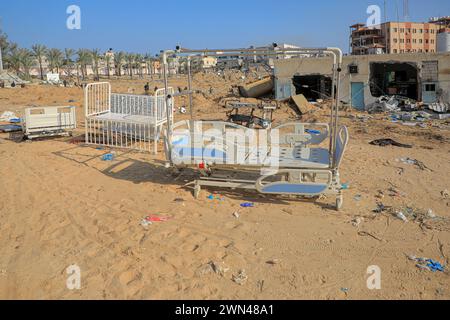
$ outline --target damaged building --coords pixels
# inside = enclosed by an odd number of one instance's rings
[[[450,102],[450,53],[429,54],[431,53],[413,54],[368,55],[360,56],[345,56],[343,60],[340,94],[341,100],[355,108],[362,109],[376,101],[379,97],[389,95],[397,95],[426,103],[443,102]],[[276,99],[281,100],[286,99],[293,95],[302,94],[309,100],[313,100],[330,97],[332,90],[331,85],[332,71],[330,67],[331,62],[327,56],[318,58],[312,58],[281,60],[275,61],[275,85]]]

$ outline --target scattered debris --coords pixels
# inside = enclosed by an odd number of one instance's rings
[[[442,266],[439,262],[432,260],[434,259],[416,257],[412,255],[407,255],[407,258],[412,261],[417,262],[416,267],[433,272],[444,272],[445,270],[445,266]]]
[[[0,117],[0,121],[3,122],[14,122],[19,121],[20,123],[20,118],[16,116],[14,112],[9,111],[5,111]]]
[[[226,273],[230,270],[223,262],[219,263],[212,261],[209,264],[214,272],[219,275],[223,277],[224,277]]]
[[[381,242],[384,240],[366,231],[361,231],[357,233],[359,234],[357,235],[362,236],[367,236],[372,237],[372,238]]]
[[[348,183],[345,183],[341,184],[341,190],[348,190],[350,187]]]
[[[393,187],[391,187],[387,190],[389,191],[389,196],[392,197],[398,197],[396,196],[402,197],[406,197],[406,193],[403,192]]]
[[[239,285],[244,285],[248,279],[248,277],[245,271],[246,270],[239,270],[237,274],[232,276],[232,281],[238,284]]]
[[[233,216],[237,219],[241,218],[240,217],[240,215],[238,211],[235,211],[233,214]]]
[[[349,291],[349,289],[347,288],[342,287],[342,288],[339,289],[347,295]]]
[[[304,95],[303,94],[299,94],[291,97],[292,100],[296,106],[300,114],[304,114],[308,113],[317,109],[315,106],[308,102]]]
[[[433,111],[440,113],[445,113],[450,112],[450,104],[448,103],[432,103],[428,105],[428,108]]]
[[[418,160],[410,158],[401,158],[397,160],[405,164],[416,165],[419,169],[424,170],[434,171],[429,168],[422,162]]]
[[[358,195],[360,194],[354,196],[354,200],[358,202],[359,201],[362,199],[362,195]]]
[[[148,219],[143,219],[140,223],[140,224],[142,227],[147,228],[151,225],[152,225],[152,222],[147,220]]]
[[[276,265],[280,263],[281,261],[278,259],[271,259],[273,260],[266,261],[266,264],[272,265]]]
[[[210,274],[214,271],[210,263],[200,266],[195,272],[195,276],[200,277],[202,277],[206,275]]]
[[[381,96],[373,103],[367,107],[367,111],[370,113],[376,113],[390,111],[398,111],[402,110],[399,107],[400,102],[397,100],[395,96]]]
[[[239,92],[243,97],[250,98],[257,98],[270,93],[273,91],[274,85],[274,79],[271,77],[267,77],[267,78],[248,84],[244,86],[239,86]]]
[[[258,286],[260,292],[263,292],[264,285],[265,281],[264,280],[260,280],[257,282],[257,286]]]
[[[448,190],[446,189],[442,191],[441,192],[441,196],[446,199],[450,197],[450,194]]]
[[[113,161],[114,159],[114,154],[110,153],[103,155],[102,158],[103,161]]]
[[[212,200],[218,200],[223,201],[226,199],[219,194],[210,194],[207,198],[207,199]]]
[[[8,72],[3,71],[1,72],[0,73],[0,82],[2,82],[3,83],[5,87],[9,87],[13,88],[19,86],[23,87],[26,84],[30,82],[26,81],[25,81],[13,74],[8,73]]]
[[[396,217],[401,220],[405,222],[408,222],[408,220],[403,212],[399,211],[397,212],[396,213]]]
[[[378,139],[380,140],[375,140],[369,143],[372,145],[380,146],[383,147],[391,145],[393,146],[405,148],[412,148],[412,145],[410,145],[399,143],[391,139]]]
[[[363,222],[363,218],[358,217],[356,218],[351,221],[353,226],[356,227],[357,227]]]
[[[155,215],[150,215],[145,218],[146,221],[153,222],[166,222],[172,219],[172,217],[159,216]]]
[[[240,206],[244,208],[250,208],[254,207],[254,204],[252,203],[247,202],[245,203],[241,203]]]

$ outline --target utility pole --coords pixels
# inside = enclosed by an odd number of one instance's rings
[[[4,72],[3,71],[3,66],[2,53],[1,42],[0,45],[0,73]],[[1,17],[0,19],[0,37],[2,33],[1,22]]]

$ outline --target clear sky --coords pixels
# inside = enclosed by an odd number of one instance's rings
[[[383,8],[383,0],[228,0],[221,1],[203,0],[10,0],[0,0],[0,16],[3,29],[13,41],[24,47],[29,47],[36,43],[44,44],[49,47],[64,48],[97,48],[103,50],[112,49],[134,52],[155,54],[162,49],[171,49],[180,43],[183,47],[196,48],[243,47],[265,45],[273,42],[294,44],[306,47],[321,46],[338,46],[348,52],[349,25],[358,22],[365,23],[368,17],[366,10],[368,5],[375,4]],[[410,0],[410,21],[426,21],[433,16],[450,15],[450,0]],[[67,7],[73,4],[81,7],[81,30],[70,30],[66,29]],[[401,20],[403,16],[403,0],[387,0],[387,9],[388,20],[397,20],[396,2]]]

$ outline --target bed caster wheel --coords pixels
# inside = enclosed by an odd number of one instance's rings
[[[338,211],[342,208],[343,204],[343,196],[341,195],[337,197],[336,200],[336,210]]]
[[[201,186],[199,185],[195,185],[193,193],[195,199],[199,199],[200,194],[201,190]]]

